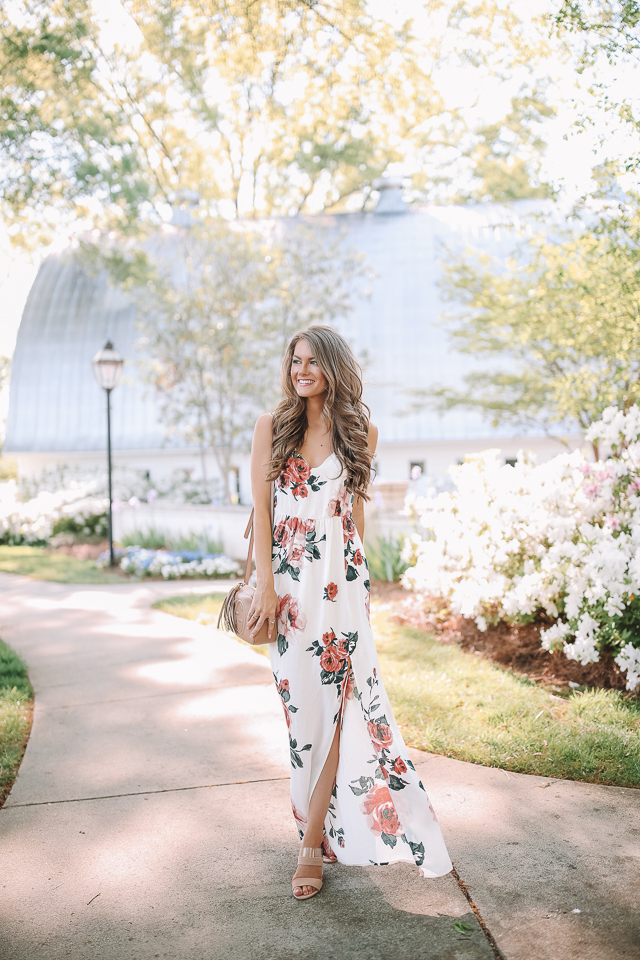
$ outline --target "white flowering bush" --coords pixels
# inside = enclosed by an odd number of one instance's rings
[[[133,546],[118,552],[120,568],[127,573],[139,576],[162,576],[165,580],[185,578],[224,578],[240,575],[241,569],[237,562],[223,554],[207,554],[197,551],[174,551],[147,549],[137,546]],[[108,552],[99,557],[98,566],[106,566],[109,560]]]
[[[44,491],[24,503],[19,499],[16,480],[0,483],[0,543],[13,544],[29,544],[46,542],[56,532],[66,532],[90,535],[106,535],[106,512],[108,505],[107,499],[94,496],[94,484],[72,483],[66,488],[53,493]]]
[[[586,439],[611,451],[607,460],[589,461],[582,451],[560,455],[540,466],[522,453],[514,466],[499,464],[496,451],[487,451],[450,470],[456,489],[433,497],[414,497],[407,505],[428,533],[428,539],[408,538],[403,555],[411,565],[402,580],[407,588],[448,599],[453,612],[473,619],[481,630],[501,620],[527,622],[542,614],[552,623],[540,632],[546,650],[561,648],[568,657],[584,664],[598,661],[603,650],[611,650],[620,669],[626,673],[627,689],[634,690],[640,683],[640,409],[635,405],[625,413],[610,407],[587,432]]]

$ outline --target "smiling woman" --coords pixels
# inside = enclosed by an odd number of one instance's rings
[[[345,339],[329,326],[312,326],[292,338],[283,359],[281,381],[284,397],[272,415],[261,416],[256,425],[252,450],[252,483],[255,517],[256,589],[248,621],[254,636],[268,623],[269,655],[288,730],[291,761],[291,803],[302,846],[292,887],[296,899],[312,898],[322,887],[322,861],[361,865],[407,861],[418,866],[422,877],[438,877],[451,871],[451,864],[435,815],[404,744],[382,682],[369,617],[370,583],[364,546],[364,509],[378,434],[362,399],[362,374]]]

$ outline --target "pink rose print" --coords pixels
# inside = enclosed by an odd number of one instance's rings
[[[334,602],[338,592],[338,588],[335,583],[331,582],[324,589],[323,599],[328,600]]]
[[[277,642],[278,650],[281,655],[285,652],[288,647],[288,639],[290,634],[303,631],[306,627],[307,623],[307,618],[300,608],[299,601],[291,596],[291,594],[285,594],[279,601],[279,605],[277,613]]]
[[[367,725],[370,737],[375,748],[379,752],[390,747],[393,742],[393,736],[389,726],[385,723],[377,721],[369,721]]]
[[[352,505],[351,507],[352,496],[346,488],[344,488],[343,492],[336,498],[330,501],[328,505],[327,512],[327,517],[342,516],[346,516],[351,514]]]
[[[297,824],[301,824],[306,825],[308,821],[306,817],[300,813],[295,806],[292,800],[291,802],[293,815],[295,820]]]
[[[294,484],[303,483],[309,479],[311,471],[309,466],[301,456],[297,456],[288,458],[285,469],[285,476],[290,484]]]
[[[293,517],[288,517],[277,525],[274,534],[274,539],[279,545],[288,564],[299,564],[304,556],[307,532],[312,529],[314,524],[313,520],[304,520]]]
[[[340,669],[342,665],[342,661],[334,646],[328,646],[323,652],[320,657],[320,664],[322,669],[328,673],[334,673]]]
[[[354,675],[352,670],[350,670],[345,681],[344,697],[349,700],[353,699],[354,695]]]
[[[383,834],[398,836],[403,833],[389,789],[386,785],[376,785],[364,798],[361,809],[367,818],[367,825],[373,832],[379,835]]]

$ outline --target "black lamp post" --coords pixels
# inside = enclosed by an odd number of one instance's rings
[[[124,359],[114,347],[111,341],[107,341],[104,347],[96,353],[92,361],[94,372],[99,386],[105,390],[107,403],[107,447],[108,469],[108,492],[109,500],[108,519],[109,563],[110,567],[115,567],[115,560],[113,544],[112,507],[112,473],[111,450],[111,420],[110,397],[111,392],[118,384],[124,362]]]

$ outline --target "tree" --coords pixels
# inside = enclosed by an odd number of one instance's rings
[[[612,61],[627,55],[637,57],[640,52],[640,2],[636,0],[563,0],[560,8],[553,18],[557,28],[582,37],[582,56],[584,64],[591,61],[598,52],[603,52]]]
[[[519,158],[506,189],[502,169],[498,191],[526,191],[529,176],[535,189],[535,140],[518,118],[531,110],[515,106],[498,134],[470,131],[460,114],[446,105],[436,82],[439,66],[463,62],[487,73],[508,70],[548,55],[538,31],[526,30],[512,11],[494,0],[447,3],[427,0],[420,36],[411,24],[373,16],[365,0],[202,0],[197,5],[167,0],[114,0],[112,17],[123,7],[122,40],[115,43],[88,0],[16,0],[0,7],[0,207],[17,243],[40,245],[63,223],[84,216],[100,227],[135,232],[146,222],[159,224],[175,194],[187,189],[199,192],[202,216],[251,217],[361,208],[371,203],[372,183],[390,163],[402,160],[413,173],[415,199],[431,199],[446,179],[452,196],[451,151],[469,157],[478,143],[478,160],[486,166],[483,143],[500,167],[506,149]],[[478,174],[491,194],[496,170]]]
[[[356,193],[365,201],[372,182],[418,133],[424,137],[424,124],[443,108],[432,78],[433,49],[413,36],[409,23],[399,29],[368,15],[365,0],[256,0],[206,0],[194,6],[171,0],[122,0],[128,16],[125,43],[110,46],[88,0],[18,0],[0,12],[0,150],[4,171],[0,179],[5,215],[13,217],[15,233],[38,239],[61,218],[105,208],[104,223],[126,229],[145,219],[159,222],[162,211],[177,190],[196,189],[208,214],[255,216],[334,208]]]
[[[527,198],[551,197],[552,191],[550,185],[541,179],[540,172],[545,143],[536,128],[546,119],[554,116],[555,110],[547,101],[542,90],[535,88],[529,90],[525,87],[511,101],[511,109],[503,120],[489,125],[482,125],[475,130],[475,141],[465,152],[471,161],[473,179],[469,190],[459,192],[458,199],[480,202],[490,200],[501,202]]]
[[[589,89],[599,110],[607,115],[606,128],[600,139],[600,146],[606,146],[611,140],[615,141],[612,118],[618,121],[622,130],[634,140],[631,154],[616,163],[628,171],[636,171],[640,163],[638,147],[638,138],[640,134],[640,121],[638,114],[637,84],[633,82],[624,84],[621,97],[611,83],[615,75],[600,69],[607,64],[619,70],[620,65],[630,66],[635,72],[640,55],[640,0],[563,0],[559,12],[548,18],[558,34],[564,40],[574,59],[578,73],[592,78]],[[594,124],[594,109],[585,109],[577,119],[576,126],[581,129]]]
[[[9,380],[11,365],[11,360],[5,356],[0,356],[0,392],[2,391]]]
[[[273,405],[279,394],[279,363],[286,342],[293,332],[314,322],[329,322],[349,314],[357,286],[355,281],[362,269],[360,256],[344,248],[340,236],[331,240],[304,226],[291,226],[266,236],[252,225],[211,222],[205,226],[180,232],[150,246],[142,258],[138,247],[123,259],[121,251],[115,250],[111,269],[137,303],[145,374],[159,396],[162,418],[167,430],[213,453],[222,479],[225,501],[230,501],[229,477],[236,451],[247,449],[256,416]]]
[[[464,311],[446,318],[451,325],[453,345],[467,355],[498,360],[497,369],[472,372],[464,378],[464,388],[458,390],[436,385],[419,393],[416,403],[432,402],[441,410],[462,407],[479,410],[494,423],[552,430],[585,429],[611,404],[625,410],[640,400],[640,198],[634,197],[606,209],[589,224],[579,220],[577,228],[560,236],[539,234],[523,245],[505,264],[483,255],[455,260],[444,269],[443,291],[446,298],[464,304]]]

